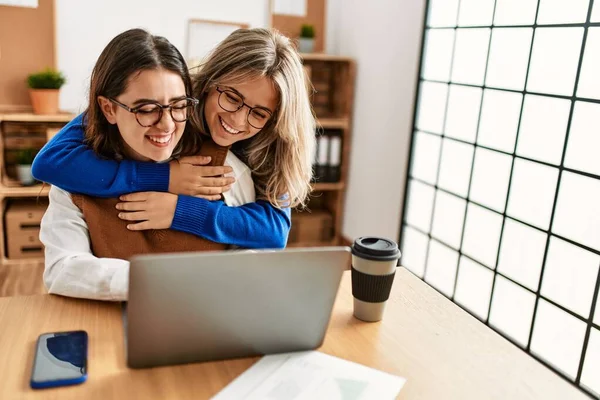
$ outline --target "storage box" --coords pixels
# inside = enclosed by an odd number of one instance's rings
[[[47,202],[34,200],[16,200],[9,205],[5,213],[5,232],[7,252],[6,251],[7,258],[12,259],[39,258],[44,256],[44,249],[39,237],[41,220],[47,207]]]
[[[305,211],[298,213],[294,213],[292,217],[292,226],[289,237],[289,243],[295,243],[299,242],[306,243],[324,242],[332,239],[333,216],[328,211],[322,210],[316,210],[311,212]]]

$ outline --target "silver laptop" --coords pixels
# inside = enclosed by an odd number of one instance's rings
[[[213,252],[168,254],[136,256],[131,261],[126,331],[127,335],[127,362],[130,367],[139,368],[223,359],[256,355],[313,349],[319,347],[323,342],[343,270],[349,268],[350,254],[347,247],[318,248],[257,252]]]

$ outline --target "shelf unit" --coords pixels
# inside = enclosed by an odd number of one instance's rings
[[[48,196],[49,185],[36,184],[31,186],[21,186],[10,167],[15,164],[10,152],[22,148],[31,148],[38,149],[42,147],[46,140],[75,116],[71,114],[39,115],[28,113],[0,113],[0,200],[2,215],[0,219],[0,265],[7,268],[22,266],[22,268],[43,265],[43,257],[18,259],[11,258],[7,251],[8,245],[7,239],[6,212],[12,203],[27,201],[44,202]]]
[[[354,60],[347,57],[316,53],[314,54],[302,54],[303,62],[307,73],[311,80],[315,91],[312,96],[311,100],[318,122],[317,136],[322,135],[334,134],[341,137],[341,154],[340,177],[338,182],[325,182],[317,181],[313,183],[313,191],[307,209],[300,211],[294,210],[292,214],[292,229],[288,243],[288,247],[332,246],[345,244],[341,231],[342,225],[350,155],[352,113],[356,68]]]

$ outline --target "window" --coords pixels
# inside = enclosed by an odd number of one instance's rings
[[[589,394],[600,397],[600,276],[600,133],[600,1],[585,0],[429,0],[427,11],[417,105],[401,234],[402,262],[407,268],[476,317]]]

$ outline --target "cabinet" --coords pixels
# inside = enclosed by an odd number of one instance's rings
[[[294,210],[292,214],[292,227],[288,243],[288,247],[327,246],[344,244],[341,230],[342,226],[348,173],[351,138],[351,128],[356,64],[351,58],[320,54],[303,54],[303,63],[314,88],[314,92],[311,97],[311,102],[318,121],[318,127],[316,132],[318,147],[314,166],[315,178],[313,190],[306,210]]]
[[[48,203],[47,198],[49,186],[38,183],[28,186],[22,185],[17,177],[16,168],[20,155],[25,151],[29,151],[34,154],[63,126],[75,116],[68,114],[45,115],[23,114],[0,114],[0,199],[2,214],[0,221],[0,265],[24,265],[41,264],[43,260],[43,248],[39,239],[39,223]]]

